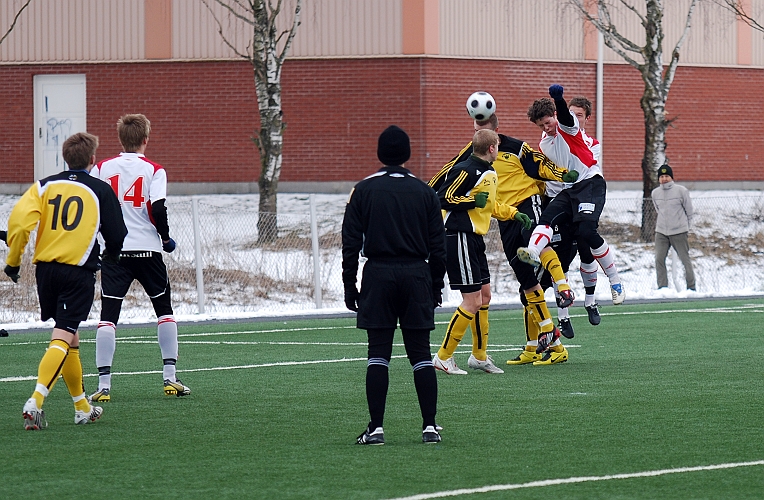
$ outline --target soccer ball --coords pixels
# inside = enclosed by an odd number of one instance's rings
[[[472,94],[467,100],[466,107],[469,114],[474,120],[481,121],[485,121],[492,115],[495,113],[495,102],[492,96],[486,92],[479,91]]]

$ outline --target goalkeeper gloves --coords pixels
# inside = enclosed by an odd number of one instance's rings
[[[170,253],[174,251],[176,247],[176,243],[172,238],[168,238],[170,239],[162,242],[162,247],[165,252]]]
[[[479,192],[474,195],[475,202],[475,206],[478,208],[483,208],[486,206],[489,195],[489,193],[487,192]]]
[[[13,280],[14,283],[18,283],[18,281],[20,277],[20,266],[13,266],[7,265],[4,269],[4,273]]]
[[[549,96],[556,100],[559,99],[563,99],[563,94],[564,90],[562,86],[558,84],[554,84],[549,87]]]
[[[529,230],[532,226],[532,222],[531,218],[527,215],[523,213],[519,212],[518,211],[514,218],[514,220],[520,222],[525,230]]]
[[[344,299],[346,307],[350,310],[356,312],[358,311],[358,303],[359,293],[355,285],[356,284],[345,284]]]
[[[568,183],[575,183],[579,176],[579,172],[575,170],[571,170],[571,171],[566,172],[562,177],[563,182]]]

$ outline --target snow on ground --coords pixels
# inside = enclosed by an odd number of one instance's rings
[[[601,232],[613,249],[626,291],[626,300],[703,298],[764,295],[764,195],[756,191],[695,191],[691,193],[696,212],[691,233],[691,254],[698,281],[697,293],[685,290],[682,266],[675,257],[668,261],[671,283],[668,289],[657,290],[652,243],[640,243],[638,238],[642,206],[641,191],[611,191],[602,217]],[[236,296],[242,291],[218,286],[206,292],[208,301],[226,305],[214,308],[214,313],[196,314],[193,308],[176,307],[176,318],[182,322],[265,317],[277,319],[282,317],[347,313],[341,299],[341,253],[332,248],[322,254],[325,293],[324,306],[317,310],[302,285],[291,292],[275,291],[262,300],[257,310],[236,310]],[[223,256],[234,263],[263,257],[249,245],[255,230],[250,222],[258,206],[258,194],[204,195],[195,197],[201,207],[214,207],[221,215],[206,231],[221,233],[221,238],[233,239]],[[520,304],[517,284],[495,237],[489,247],[492,278],[493,304]],[[311,194],[278,194],[279,231],[305,231],[309,223]],[[338,234],[348,195],[314,194],[313,199],[318,216],[318,228],[321,235]],[[189,196],[169,196],[168,205],[172,234],[192,235]],[[290,252],[282,251],[275,267],[275,279],[290,279],[312,273],[300,259],[290,259]],[[123,315],[124,323],[153,323],[155,319],[143,306],[130,315],[130,304],[126,301]],[[600,273],[596,299],[603,305],[611,303],[606,275]],[[570,281],[579,298],[583,298],[583,289],[576,259],[571,266]],[[0,195],[0,219],[6,219],[18,196]],[[444,307],[455,307],[461,301],[458,292],[445,290]],[[30,322],[1,325],[7,329],[48,327],[49,323]],[[191,239],[183,244],[183,251],[194,246]],[[183,294],[182,286],[174,287],[174,294]],[[138,296],[138,301],[144,306],[149,302]],[[176,252],[172,258],[184,257],[182,252]],[[84,326],[96,322],[90,319]]]

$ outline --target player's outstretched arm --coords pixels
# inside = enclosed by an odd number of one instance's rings
[[[557,114],[557,118],[560,124],[569,127],[573,127],[575,124],[573,115],[569,111],[567,104],[563,96],[564,94],[564,88],[558,84],[554,84],[549,87],[549,94],[555,102]]]

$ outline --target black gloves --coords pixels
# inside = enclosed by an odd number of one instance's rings
[[[344,299],[346,307],[350,310],[356,312],[358,311],[358,303],[359,293],[355,285],[346,284],[345,287]]]
[[[442,304],[442,290],[444,286],[444,281],[434,282],[432,286],[433,302],[433,307],[434,309],[438,307]]]
[[[488,192],[479,192],[474,195],[475,202],[475,206],[478,208],[483,208],[486,206],[489,194]]]
[[[517,212],[517,213],[514,217],[514,219],[522,224],[525,230],[529,230],[532,226],[532,222],[531,218],[527,215],[523,213],[519,212]]]
[[[176,247],[176,242],[171,238],[169,238],[169,240],[165,242],[163,240],[162,246],[163,250],[168,253],[170,253],[174,251]]]
[[[554,84],[549,87],[549,95],[554,99],[563,99],[563,94],[564,90],[562,86],[558,84]]]
[[[7,231],[3,230],[0,230],[0,240],[2,240],[6,245],[7,247]]]
[[[575,170],[571,170],[571,171],[566,172],[562,177],[563,182],[568,183],[575,183],[579,176],[579,172]]]
[[[8,277],[12,279],[14,283],[18,283],[18,281],[20,277],[20,266],[15,266],[15,267],[8,265],[6,265],[5,269],[4,267],[4,272]]]

